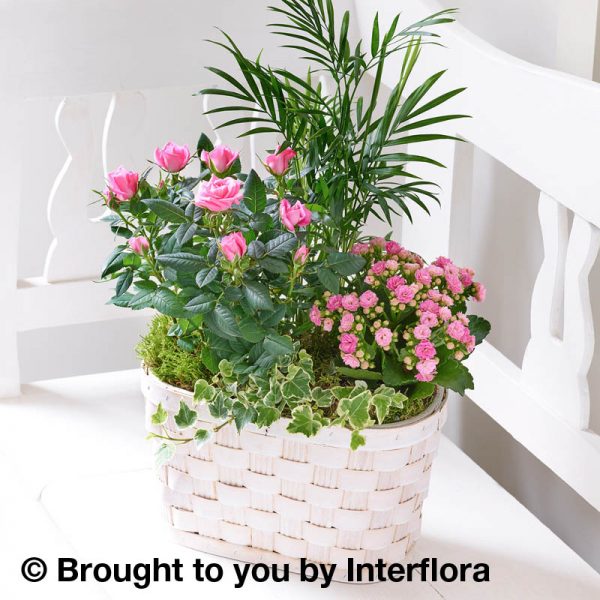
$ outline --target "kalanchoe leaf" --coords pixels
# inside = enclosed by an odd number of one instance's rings
[[[435,390],[435,384],[427,382],[418,382],[411,386],[408,391],[408,395],[409,399],[413,402],[417,401],[431,397]]]
[[[336,367],[337,372],[346,377],[354,379],[370,380],[377,381],[381,381],[383,377],[382,373],[375,371],[366,370],[360,369],[354,369],[347,367]]]
[[[469,322],[469,326],[470,333],[474,336],[476,341],[476,345],[479,345],[487,336],[490,332],[491,328],[491,324],[485,319],[481,317],[474,315],[468,315]]]
[[[151,417],[151,423],[154,425],[163,425],[167,421],[168,415],[167,410],[166,412],[160,402],[155,412]]]
[[[434,382],[441,386],[452,390],[464,396],[466,389],[474,389],[473,379],[467,368],[461,363],[451,358],[438,365],[436,377],[434,377]]]
[[[401,363],[400,363],[393,357],[386,353],[383,360],[383,369],[382,371],[384,384],[394,387],[399,387],[405,385],[414,381],[414,373],[411,373],[405,370]]]
[[[185,402],[181,401],[179,411],[174,417],[175,422],[178,428],[183,430],[190,427],[194,425],[197,420],[197,412],[189,408]]]
[[[200,448],[209,441],[212,436],[211,432],[204,429],[198,429],[194,435],[194,440],[196,448]]]

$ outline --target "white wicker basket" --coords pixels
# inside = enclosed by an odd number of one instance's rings
[[[418,417],[400,424],[372,428],[365,431],[366,445],[355,451],[349,449],[350,431],[339,427],[325,429],[312,438],[286,432],[288,420],[282,419],[267,429],[248,425],[239,435],[232,424],[222,428],[209,443],[197,450],[193,443],[178,446],[175,458],[158,470],[168,517],[178,542],[189,547],[246,562],[289,564],[292,570],[298,570],[301,558],[316,562],[337,564],[336,579],[345,579],[345,566],[350,557],[361,563],[375,562],[380,558],[387,562],[401,562],[420,534],[422,502],[427,493],[432,463],[446,416],[445,394],[441,390],[430,409]],[[170,415],[166,427],[174,437],[180,436],[173,419],[181,399],[191,400],[191,393],[165,384],[145,371],[142,376],[142,390],[146,399],[147,428],[154,431],[149,419],[160,402]],[[201,426],[212,427],[215,423],[204,404],[197,408]]]

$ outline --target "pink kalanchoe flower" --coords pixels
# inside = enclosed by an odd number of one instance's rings
[[[473,282],[474,270],[467,268],[462,268],[459,273],[460,280],[464,287],[469,287]]]
[[[442,298],[442,294],[438,290],[434,289],[430,289],[427,293],[428,298],[435,302],[440,302]]]
[[[392,342],[393,336],[392,332],[388,327],[379,328],[375,334],[375,341],[380,347],[384,348],[388,348]]]
[[[454,304],[454,300],[448,295],[444,294],[441,297],[441,303],[445,305],[446,306],[451,306]]]
[[[394,292],[396,297],[401,304],[406,304],[412,301],[415,295],[415,290],[411,286],[407,285],[401,285],[396,288]]]
[[[164,170],[171,173],[175,173],[180,171],[186,166],[190,159],[190,153],[188,145],[179,146],[173,142],[167,142],[162,148],[157,147],[154,152],[154,158],[157,165]]]
[[[235,232],[223,237],[220,244],[221,250],[226,259],[231,262],[237,257],[241,257],[246,254],[247,248],[246,240],[241,232]]]
[[[306,208],[302,202],[298,201],[292,206],[286,198],[281,201],[279,211],[282,224],[290,231],[294,233],[296,226],[305,227],[310,224],[312,217],[311,212]]]
[[[369,252],[370,248],[369,244],[363,243],[356,243],[352,246],[351,253],[354,254],[359,255],[363,255]]]
[[[446,280],[447,285],[449,290],[454,294],[461,294],[464,290],[463,286],[458,276],[452,275],[447,275]]]
[[[416,281],[424,285],[430,285],[432,281],[431,273],[426,269],[423,268],[416,271],[415,274]]]
[[[119,167],[107,175],[107,182],[108,188],[118,201],[126,201],[131,199],[137,193],[139,181],[139,175],[135,172],[129,171],[122,166]]]
[[[388,241],[385,245],[386,252],[391,255],[399,255],[401,254],[403,250],[402,246],[396,242],[392,241]]]
[[[340,321],[339,332],[347,332],[351,330],[354,324],[355,319],[353,313],[345,312],[342,317]]]
[[[395,271],[398,269],[399,265],[398,261],[397,261],[393,259],[389,259],[385,261],[386,269],[390,271]]]
[[[371,238],[370,243],[371,247],[385,248],[386,244],[386,240],[384,238],[380,237],[375,237]]]
[[[331,312],[333,312],[342,307],[342,296],[338,294],[329,297],[327,301],[327,309]]]
[[[317,326],[321,326],[322,322],[321,312],[318,307],[319,306],[313,305],[310,311],[309,316],[310,319],[313,324]]]
[[[375,283],[375,279],[373,276],[369,275],[367,275],[364,279],[364,283],[368,285],[372,285]]]
[[[435,314],[436,316],[439,312],[440,307],[437,303],[430,299],[424,301],[419,305],[419,309],[423,312],[429,312]]]
[[[421,360],[433,359],[436,355],[436,350],[434,345],[428,340],[421,340],[415,348],[415,355]]]
[[[343,308],[349,311],[354,312],[358,309],[360,305],[358,297],[354,294],[348,294],[342,297],[342,304]]]
[[[437,366],[435,360],[431,359],[427,359],[417,363],[416,368],[418,372],[415,378],[419,381],[424,382],[428,382],[432,381],[435,375]]]
[[[360,295],[359,302],[361,307],[366,309],[371,308],[377,304],[379,300],[377,295],[373,292],[369,290]]]
[[[405,285],[406,281],[403,277],[396,275],[394,275],[387,280],[386,285],[387,288],[393,291],[399,287],[401,285]]]
[[[452,265],[453,264],[451,260],[450,259],[446,257],[440,256],[433,263],[433,265],[443,268],[444,268],[448,265]]]
[[[386,269],[386,265],[385,261],[378,261],[374,263],[373,263],[371,267],[372,272],[376,275],[381,275]]]
[[[340,342],[339,347],[343,354],[353,354],[356,350],[358,343],[358,339],[356,335],[348,333],[343,333],[340,337]]]
[[[470,335],[469,329],[464,325],[460,320],[450,322],[448,325],[446,331],[449,336],[457,341],[462,342],[466,335]]]
[[[212,175],[210,181],[203,181],[200,185],[194,201],[195,205],[203,208],[212,212],[223,212],[228,210],[234,205],[238,205],[243,197],[240,181],[230,177],[220,179],[216,175]]]
[[[481,282],[476,282],[473,284],[475,288],[475,293],[474,298],[477,302],[481,302],[485,301],[487,291],[484,285],[485,284],[479,283]]]
[[[296,152],[291,148],[287,148],[280,152],[280,146],[278,146],[275,153],[267,155],[265,159],[265,165],[271,174],[278,177],[282,176],[289,170],[292,159],[296,157]]]
[[[440,267],[435,265],[432,265],[428,267],[429,274],[433,277],[440,277],[444,275],[444,269]]]
[[[439,316],[444,322],[449,321],[452,315],[451,310],[447,307],[445,306],[439,309]]]
[[[424,324],[420,324],[414,328],[414,335],[416,339],[421,340],[429,339],[432,333],[430,327]]]
[[[297,250],[294,255],[294,262],[302,265],[305,264],[307,259],[310,252],[306,245],[302,245]]]
[[[329,318],[325,318],[322,323],[323,327],[323,330],[327,332],[331,332],[333,328],[333,323],[334,325],[333,319]]]
[[[420,320],[420,324],[431,328],[437,326],[438,322],[438,318],[434,313],[427,311],[421,314]]]
[[[351,354],[342,354],[342,359],[345,365],[355,369],[360,367],[360,360]]]
[[[475,348],[476,344],[476,340],[475,336],[471,335],[466,340],[465,343],[464,341],[468,353],[472,353]]]
[[[149,243],[148,239],[144,236],[135,236],[128,239],[128,244],[132,251],[137,254],[142,254],[149,249]]]
[[[215,174],[221,176],[225,175],[228,172],[239,157],[239,153],[224,145],[217,145],[212,151],[203,150],[200,157],[202,162]]]
[[[408,262],[404,264],[404,269],[409,272],[411,273],[415,272],[422,266],[417,263],[410,263]]]

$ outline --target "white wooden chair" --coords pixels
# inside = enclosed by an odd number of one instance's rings
[[[403,243],[430,258],[446,253],[462,264],[470,264],[470,232],[472,164],[473,146],[483,150],[539,189],[539,215],[545,254],[531,298],[531,337],[520,369],[490,343],[485,343],[469,361],[477,387],[467,395],[595,508],[600,510],[600,436],[589,429],[590,401],[588,374],[594,350],[594,335],[588,278],[600,246],[600,204],[597,199],[600,184],[600,85],[526,63],[504,53],[481,40],[457,23],[439,29],[446,49],[424,47],[414,80],[420,81],[436,70],[449,69],[444,81],[449,88],[467,86],[467,91],[459,97],[459,111],[474,117],[453,122],[450,133],[463,137],[468,143],[432,145],[426,149],[448,167],[445,172],[425,173],[441,184],[441,210],[433,210],[433,218],[416,214],[414,226],[403,225]],[[389,23],[398,6],[384,0],[355,2],[366,35],[377,10],[381,21]],[[434,0],[409,0],[403,3],[403,18],[407,24],[442,9]],[[387,82],[392,85],[399,66],[390,63]]]

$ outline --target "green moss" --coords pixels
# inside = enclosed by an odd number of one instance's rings
[[[192,353],[180,348],[177,344],[176,338],[168,336],[168,331],[173,322],[169,317],[162,315],[157,315],[150,324],[148,332],[141,340],[136,349],[138,355],[147,367],[162,381],[171,385],[192,391],[197,380],[201,378],[209,379],[211,375],[204,366],[200,358],[201,347]]]

